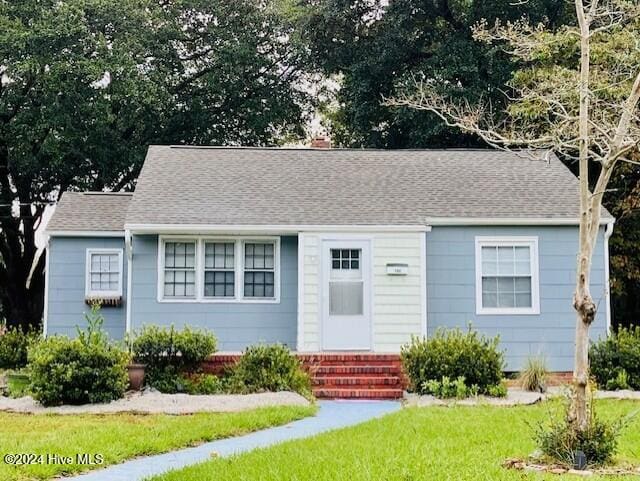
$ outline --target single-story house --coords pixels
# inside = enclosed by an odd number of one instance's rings
[[[47,228],[48,240],[45,333],[74,335],[92,299],[102,301],[106,330],[116,339],[147,324],[193,326],[211,329],[218,335],[220,351],[234,353],[254,343],[284,343],[299,353],[365,352],[374,354],[395,353],[414,335],[430,336],[439,328],[472,327],[490,336],[500,335],[509,370],[518,370],[528,356],[544,355],[553,371],[572,370],[575,314],[572,308],[578,240],[578,180],[556,157],[536,153],[487,150],[372,150],[150,146],[134,193],[65,192]],[[615,220],[605,211],[593,262],[592,293],[599,307],[591,332],[594,338],[607,335],[610,321],[607,242]]]

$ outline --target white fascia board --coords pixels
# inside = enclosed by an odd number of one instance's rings
[[[424,221],[430,226],[469,226],[476,225],[499,226],[512,226],[516,225],[525,226],[556,225],[579,225],[579,219],[575,218],[470,218],[448,217],[437,217],[433,218],[428,218]],[[601,226],[612,222],[612,218],[605,218],[600,221]]]
[[[216,233],[235,234],[296,234],[301,232],[427,232],[431,227],[424,225],[227,225],[171,224],[128,224],[124,227],[133,234],[212,234]]]
[[[45,231],[45,235],[49,237],[100,237],[125,238],[125,230],[121,231]]]

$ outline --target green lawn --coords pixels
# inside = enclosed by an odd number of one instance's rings
[[[452,407],[410,408],[358,426],[328,433],[304,440],[296,441],[230,458],[214,460],[162,476],[155,477],[153,481],[240,481],[389,481],[532,480],[582,479],[571,476],[543,475],[503,469],[500,465],[506,458],[524,456],[534,452],[530,424],[547,416],[559,409],[559,401],[535,406],[511,408],[489,407]],[[621,440],[620,460],[640,461],[640,419],[636,416]],[[640,409],[640,404],[627,401],[603,401],[598,404],[603,417],[618,416]],[[600,479],[594,476],[588,479]]]
[[[0,413],[0,480],[7,481],[45,479],[91,469],[91,466],[48,464],[39,464],[28,466],[11,466],[4,463],[4,456],[8,453],[56,454],[75,457],[78,453],[103,454],[104,466],[142,455],[159,453],[220,438],[238,435],[299,419],[314,413],[316,407],[272,407],[237,413],[206,413],[182,416],[121,414],[113,415],[31,415]]]

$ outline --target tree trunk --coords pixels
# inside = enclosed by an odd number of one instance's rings
[[[588,346],[589,340],[589,328],[595,316],[596,307],[590,295],[589,282],[593,249],[593,241],[590,233],[593,220],[593,213],[588,181],[589,177],[589,106],[590,94],[589,90],[590,60],[590,19],[585,11],[582,0],[575,0],[576,13],[580,30],[581,53],[580,62],[580,79],[579,90],[580,102],[579,125],[579,172],[580,196],[579,253],[577,260],[576,287],[573,304],[577,313],[574,367],[574,395],[569,416],[569,420],[577,430],[582,431],[588,427],[588,404],[587,393],[589,374]]]

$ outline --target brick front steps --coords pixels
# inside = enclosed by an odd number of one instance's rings
[[[322,399],[397,399],[402,397],[405,384],[399,355],[391,354],[356,353],[317,353],[312,354],[298,354],[306,369],[311,373],[313,392],[316,397]],[[206,371],[216,373],[222,372],[225,367],[236,362],[240,355],[235,354],[218,354],[211,357],[203,366]]]

